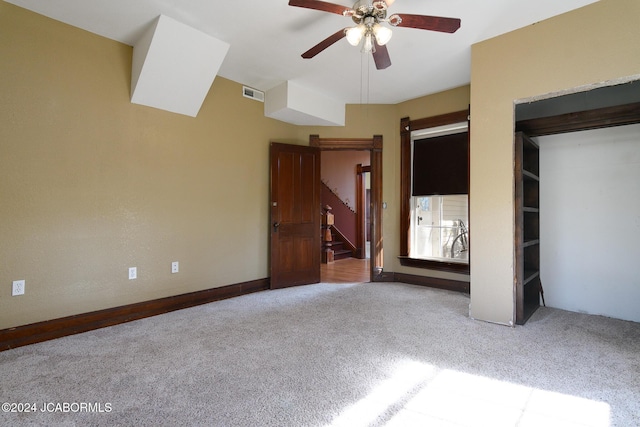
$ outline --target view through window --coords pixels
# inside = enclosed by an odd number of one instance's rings
[[[412,258],[428,259],[453,262],[468,263],[469,257],[468,230],[468,195],[445,195],[443,196],[413,196],[411,202],[411,230],[412,234],[410,252]]]

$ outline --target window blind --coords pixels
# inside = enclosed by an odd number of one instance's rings
[[[468,132],[414,140],[412,172],[412,196],[418,196],[461,194],[468,194]]]

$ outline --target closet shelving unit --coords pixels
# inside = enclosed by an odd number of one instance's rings
[[[539,198],[540,171],[539,166],[539,146],[521,131],[515,134],[515,266],[516,324],[523,325],[540,305],[541,282],[540,277],[540,234],[539,217],[540,213]]]

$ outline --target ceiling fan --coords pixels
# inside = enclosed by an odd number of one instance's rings
[[[322,41],[301,55],[305,59],[312,58],[338,41],[345,37],[351,45],[358,46],[362,41],[362,52],[371,52],[377,69],[384,69],[390,66],[391,62],[386,46],[392,34],[391,28],[380,24],[387,23],[395,27],[405,27],[449,33],[453,33],[459,29],[461,20],[457,18],[438,17],[434,16],[410,14],[393,14],[387,18],[387,9],[395,0],[358,0],[352,8],[318,0],[290,0],[288,5],[338,14],[351,18],[357,26],[342,29]]]

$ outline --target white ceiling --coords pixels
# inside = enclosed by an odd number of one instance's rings
[[[287,80],[345,103],[378,103],[391,104],[467,84],[470,80],[471,45],[475,43],[592,3],[596,0],[395,0],[388,13],[407,13],[461,18],[461,27],[454,35],[408,28],[393,28],[393,37],[387,45],[392,65],[384,70],[376,70],[371,55],[364,55],[343,39],[312,59],[300,58],[302,53],[341,28],[355,25],[351,19],[330,13],[289,6],[287,0],[245,0],[239,1],[199,0],[4,0],[11,3],[114,40],[133,46],[144,31],[158,15],[163,14],[230,44],[230,48],[217,75],[266,92]],[[336,0],[332,2],[351,7],[354,1]]]

